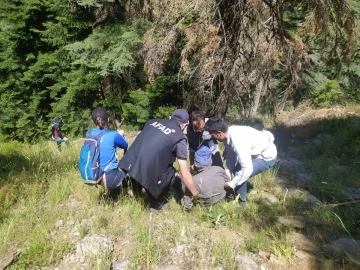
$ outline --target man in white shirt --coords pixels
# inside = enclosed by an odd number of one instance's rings
[[[215,140],[221,141],[225,144],[226,158],[226,165],[228,172],[234,176],[230,182],[225,183],[225,187],[231,187],[239,197],[239,203],[246,203],[247,184],[247,180],[251,177],[256,175],[270,168],[276,163],[277,151],[274,141],[274,136],[267,130],[259,131],[248,126],[228,126],[224,120],[214,117],[206,122],[205,128]]]

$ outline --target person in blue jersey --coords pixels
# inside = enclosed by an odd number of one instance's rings
[[[122,182],[126,175],[126,173],[118,168],[118,162],[119,164],[116,148],[121,148],[126,152],[128,147],[128,143],[124,136],[124,131],[120,129],[120,126],[116,131],[108,130],[109,122],[109,116],[105,108],[99,107],[92,111],[91,117],[95,125],[96,126],[88,131],[95,136],[105,129],[106,131],[100,140],[99,151],[100,151],[100,155],[99,159],[100,167],[104,172],[104,175],[100,183],[104,187],[110,191],[110,197],[116,197],[119,193]]]

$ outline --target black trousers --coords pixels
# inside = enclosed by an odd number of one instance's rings
[[[142,189],[144,189],[146,193],[147,201],[148,203],[150,208],[158,209],[158,210],[168,203],[170,196],[174,196],[176,200],[180,200],[182,196],[181,185],[181,180],[179,177],[175,177],[175,175],[174,175],[171,180],[168,184],[169,185],[165,186],[159,196],[155,196],[148,190],[138,183],[135,179],[131,178],[131,182],[133,189],[134,194],[139,197],[143,197],[142,194]]]

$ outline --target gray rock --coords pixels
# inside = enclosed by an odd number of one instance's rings
[[[312,141],[316,146],[321,147],[321,146],[323,142],[323,136],[324,138],[323,134],[320,134],[316,136]]]
[[[314,196],[309,192],[304,190],[296,189],[291,189],[288,194],[288,197],[292,197],[304,200],[304,203],[311,205],[320,205],[321,203],[321,201]]]
[[[80,227],[81,226],[87,227],[90,226],[90,221],[87,219],[82,219],[80,223]]]
[[[265,203],[270,205],[273,204],[278,203],[279,201],[276,196],[268,192],[264,191],[265,192],[262,192],[260,199],[265,202]]]
[[[186,245],[184,244],[182,245],[177,245],[174,250],[175,255],[176,254],[179,254],[184,252],[186,248]]]
[[[75,221],[71,220],[68,220],[66,223],[67,226],[71,226],[75,225]]]
[[[12,262],[16,260],[19,256],[21,254],[21,250],[13,248],[9,248],[11,249],[8,249],[2,257],[0,257],[0,269],[7,269],[8,266],[12,264]]]
[[[308,173],[304,172],[297,172],[296,174],[299,181],[304,183],[310,180],[311,178],[311,177]]]
[[[312,243],[307,237],[302,234],[296,232],[292,232],[286,236],[287,240],[293,245],[295,249],[300,250],[313,252],[316,248],[315,244]]]
[[[300,228],[304,228],[305,226],[305,218],[302,216],[279,216],[278,218],[278,222],[285,226],[289,227]]]
[[[288,185],[289,187],[290,182],[289,180],[283,177],[279,177],[279,176],[275,178],[275,184],[280,187],[283,188],[287,187]]]
[[[266,251],[259,251],[258,255],[263,259],[269,259],[271,254],[270,252]]]
[[[334,256],[337,256],[348,255],[355,260],[360,260],[360,240],[355,240],[343,238],[340,238],[328,244],[323,244],[322,248],[327,252]]]
[[[279,163],[280,167],[279,168],[280,172],[282,172],[295,173],[299,181],[304,182],[308,181],[311,177],[307,172],[305,168],[305,163],[295,158],[291,157],[280,158]]]
[[[253,189],[249,192],[249,195],[254,195],[258,194],[258,191]]]
[[[349,199],[356,200],[360,200],[360,189],[349,189],[346,191],[346,195]]]
[[[258,270],[258,266],[256,262],[250,257],[246,255],[237,255],[235,259],[238,264],[240,269],[245,270]]]
[[[280,166],[279,169],[281,171],[290,172],[294,172],[298,171],[301,172],[305,172],[305,167],[304,163],[297,159],[292,157],[283,157],[285,158],[280,158],[279,161]]]
[[[171,265],[167,265],[169,266],[162,266],[157,269],[159,270],[181,270],[179,267]]]
[[[57,220],[56,223],[56,227],[58,228],[63,226],[64,225],[64,221],[62,220]]]
[[[130,268],[130,261],[128,260],[127,260],[120,262],[121,261],[116,261],[112,263],[112,267],[110,268],[113,270],[124,270],[128,268],[129,266]]]
[[[301,149],[297,148],[298,147],[289,146],[286,153],[287,156],[296,158],[297,157],[300,155]]]
[[[277,257],[276,255],[272,254],[270,256],[270,261],[275,264],[283,266],[286,264],[286,261],[284,257]]]
[[[87,236],[77,243],[77,250],[76,252],[79,254],[82,254],[86,256],[89,255],[101,255],[108,254],[112,252],[114,248],[113,243],[110,237],[102,234],[103,235],[97,235]]]

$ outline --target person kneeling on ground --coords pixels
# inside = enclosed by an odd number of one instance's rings
[[[109,123],[109,117],[107,112],[105,108],[98,107],[92,111],[91,117],[96,127],[93,128],[88,131],[91,135],[96,136],[101,132],[105,132],[104,133],[100,140],[99,150],[100,154],[99,158],[100,168],[105,172],[100,183],[106,189],[110,190],[110,197],[115,198],[119,195],[120,190],[124,177],[125,179],[126,173],[123,171],[118,169],[118,159],[116,149],[117,147],[123,149],[126,151],[128,147],[128,143],[123,135],[125,133],[120,128],[116,131],[112,131],[108,129]]]
[[[199,192],[199,196],[196,202],[205,205],[212,205],[217,203],[224,199],[226,195],[224,188],[225,183],[230,180],[230,179],[223,168],[218,166],[212,166],[212,154],[210,149],[206,146],[202,146],[194,153],[194,164],[197,174],[193,176],[195,186]],[[181,204],[186,210],[190,210],[193,206],[193,202],[189,197],[189,192],[184,185],[183,188],[184,196],[181,200]]]
[[[215,117],[208,119],[205,128],[216,140],[221,141],[225,144],[226,158],[226,166],[229,173],[235,175],[230,182],[225,183],[225,188],[229,187],[233,189],[236,195],[239,195],[239,203],[242,204],[246,202],[247,184],[248,179],[270,168],[275,165],[277,154],[277,149],[274,143],[274,137],[272,133],[266,130],[260,131],[248,126],[232,126],[228,127],[227,123],[223,120]]]
[[[166,209],[168,205],[167,203],[171,188],[175,182],[175,169],[173,166],[174,161],[178,159],[182,181],[188,188],[195,199],[199,194],[193,183],[192,175],[190,174],[187,162],[187,146],[183,131],[189,119],[188,113],[183,109],[178,109],[173,112],[170,119],[154,119],[147,121],[142,130],[137,136],[129,149],[119,163],[119,167],[127,172],[131,178],[135,189],[138,188],[144,188],[148,197],[151,211],[155,212]]]

